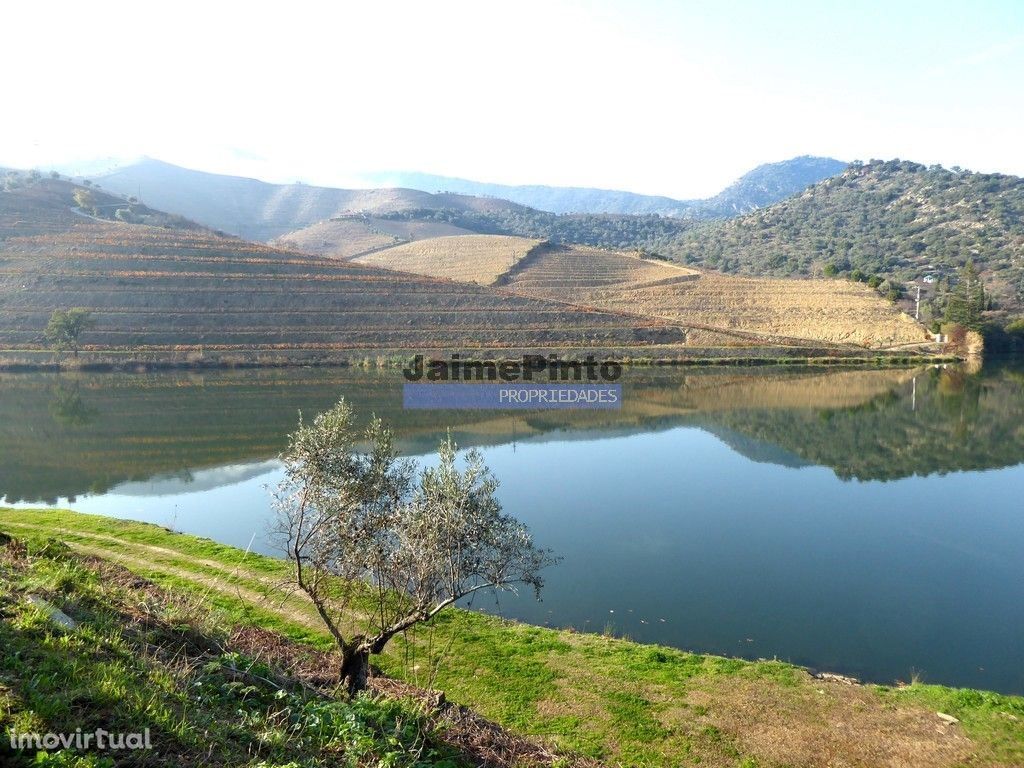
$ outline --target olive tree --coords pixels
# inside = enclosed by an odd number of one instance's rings
[[[361,431],[354,427],[352,408],[343,400],[308,424],[301,419],[283,455],[284,478],[275,490],[276,528],[280,543],[292,564],[294,585],[308,596],[340,651],[339,679],[351,696],[366,687],[371,655],[381,653],[391,638],[419,623],[427,622],[460,599],[481,590],[513,590],[519,585],[531,586],[538,598],[543,582],[539,571],[556,560],[548,551],[536,547],[526,526],[503,513],[494,493],[498,484],[476,450],[468,452],[461,463],[451,436],[440,443],[438,465],[420,470],[414,462],[397,456],[391,431],[376,417]]]
[[[66,311],[57,309],[53,312],[45,329],[44,334],[46,340],[55,350],[60,351],[71,349],[77,358],[82,334],[95,326],[95,321],[88,310],[81,308],[73,308]]]
[[[77,207],[84,211],[93,213],[95,216],[96,210],[96,201],[92,192],[86,189],[77,189],[72,196]]]

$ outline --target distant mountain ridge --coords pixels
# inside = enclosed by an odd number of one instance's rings
[[[669,216],[684,216],[691,212],[692,202],[661,196],[647,195],[625,191],[583,187],[561,187],[541,185],[505,185],[417,172],[381,172],[363,176],[369,185],[383,187],[396,186],[424,190],[454,192],[460,194],[508,199],[538,210],[553,213],[615,213],[635,215],[654,214]]]
[[[156,159],[148,158],[91,179],[105,190],[136,197],[155,208],[180,214],[215,229],[256,241],[268,241],[284,234],[339,215],[393,213],[407,210],[440,209],[486,212],[518,210],[523,206],[507,201],[450,194],[437,195],[409,189],[374,189],[358,190],[311,186],[302,184],[274,184],[255,179],[217,174],[179,167]]]
[[[753,210],[792,195],[821,180],[841,172],[847,165],[835,159],[804,156],[777,163],[764,164],[749,172],[713,198],[687,201],[622,191],[570,187],[514,186],[484,183],[425,174],[377,174],[366,177],[369,183],[398,185],[363,189],[345,189],[297,184],[274,184],[255,179],[192,170],[151,158],[147,158],[90,178],[108,191],[136,197],[159,209],[174,212],[213,228],[251,240],[267,241],[328,219],[355,214],[375,216],[415,211],[441,210],[488,214],[520,214],[532,209],[552,213],[655,215],[691,220],[725,218]]]
[[[847,163],[827,157],[800,156],[789,160],[761,165],[742,176],[717,195],[706,199],[682,200],[664,196],[645,195],[626,191],[584,187],[569,187],[538,185],[509,185],[479,182],[460,178],[414,172],[384,172],[365,175],[365,180],[372,186],[394,186],[430,191],[444,191],[467,195],[502,198],[542,211],[560,214],[569,213],[651,215],[704,219],[733,216],[775,203],[825,179],[840,173],[847,167]]]
[[[701,209],[717,217],[725,217],[745,213],[777,203],[818,183],[841,173],[848,167],[847,163],[828,157],[800,156],[790,160],[760,165],[742,176],[717,195],[701,202]]]

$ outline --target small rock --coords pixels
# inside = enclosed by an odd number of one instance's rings
[[[39,596],[33,595],[28,595],[28,602],[47,613],[51,621],[62,626],[67,629],[75,629],[78,625],[76,621],[66,614]]]
[[[820,680],[839,683],[847,685],[859,685],[860,681],[857,679],[852,677],[826,672],[819,672],[812,675],[816,678]]]
[[[956,724],[960,722],[956,717],[940,712],[936,712],[937,716],[946,723],[951,725]]]

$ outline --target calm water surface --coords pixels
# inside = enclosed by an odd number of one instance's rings
[[[479,445],[502,484],[499,494],[506,510],[529,524],[539,542],[565,558],[548,572],[542,603],[525,596],[476,601],[475,607],[540,624],[621,633],[638,640],[750,658],[778,658],[886,683],[919,674],[925,681],[1024,692],[1024,369],[998,364],[975,374],[951,368],[896,371],[627,371],[622,412],[467,413],[402,411],[400,372],[314,371],[90,376],[12,375],[0,377],[0,496],[21,506],[47,504],[154,523],[271,553],[266,534],[270,510],[267,488],[281,477],[276,459],[299,410],[313,414],[345,394],[362,414],[375,412],[393,423],[405,453],[429,460],[438,439],[451,427],[461,445]]]

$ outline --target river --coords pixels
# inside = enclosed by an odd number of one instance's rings
[[[998,363],[973,373],[953,367],[898,370],[626,369],[620,411],[468,412],[403,410],[400,370],[322,369],[140,374],[0,374],[0,496],[16,507],[50,505],[150,522],[273,554],[266,534],[271,513],[268,488],[281,477],[277,456],[300,411],[311,416],[345,395],[364,418],[375,412],[393,425],[403,453],[426,461],[448,428],[462,446],[479,446],[501,483],[499,495],[506,511],[528,523],[538,542],[564,558],[548,572],[542,603],[526,594],[477,599],[473,607],[544,625],[627,635],[635,640],[748,658],[777,658],[882,683],[911,679],[1024,694],[1024,367]]]

